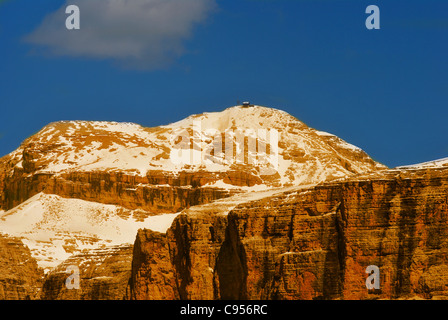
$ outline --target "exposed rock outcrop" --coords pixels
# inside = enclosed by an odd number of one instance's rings
[[[130,282],[129,285],[127,298],[134,300],[146,299],[157,300],[172,300],[179,299],[178,289],[177,291],[174,271],[171,262],[168,244],[165,233],[155,232],[151,230],[143,229],[138,232],[134,248],[134,253],[132,263],[132,270],[138,270],[135,276],[139,279],[138,286],[134,286],[135,282]]]
[[[177,212],[190,206],[206,203],[239,192],[238,189],[225,190],[221,188],[203,187],[208,182],[223,178],[216,174],[199,172],[195,174],[182,173],[175,175],[168,172],[150,171],[146,177],[142,177],[120,173],[99,172],[75,172],[57,175],[46,173],[38,173],[31,175],[14,174],[11,178],[5,178],[4,182],[2,209],[9,210],[38,193],[42,192],[59,195],[68,198],[75,198],[102,203],[119,205],[129,209],[144,209],[155,213],[162,212]],[[226,178],[246,186],[255,185],[255,179],[250,176],[242,177],[242,173],[226,173]]]
[[[166,266],[172,265],[173,278],[165,283],[183,299],[401,299],[416,298],[435,299],[448,297],[448,277],[446,273],[448,254],[448,168],[418,170],[390,170],[304,189],[292,190],[250,201],[233,200],[240,196],[227,199],[233,206],[205,205],[192,208],[176,218],[166,237],[158,239],[158,245],[169,249],[169,260],[164,262]],[[143,284],[139,271],[142,267],[154,280],[161,276],[146,263],[134,265],[131,281],[133,290],[140,290],[141,294],[132,298],[152,299],[138,288]],[[367,290],[365,282],[368,275],[365,269],[370,265],[377,265],[380,271],[380,289]],[[141,259],[141,253],[136,249],[134,259]]]
[[[56,268],[46,275],[42,291],[41,299],[48,300],[123,300],[126,296],[126,290],[131,273],[131,269],[133,246],[122,246],[112,247],[93,250],[75,255],[66,260]],[[75,270],[79,273],[79,288],[75,287],[75,280],[73,279]],[[69,279],[69,285],[67,286],[67,279]]]
[[[39,298],[42,282],[43,274],[43,270],[38,268],[36,260],[32,258],[29,249],[17,238],[6,236],[0,234],[0,300],[34,300]]]

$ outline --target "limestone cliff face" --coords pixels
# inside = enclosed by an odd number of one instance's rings
[[[414,170],[392,170],[377,178],[365,177],[360,181],[345,184],[343,191],[344,197],[339,212],[343,243],[342,250],[344,258],[342,266],[344,284],[343,289],[343,296],[349,298],[368,297],[367,292],[358,284],[364,281],[363,275],[366,265],[377,265],[381,272],[381,290],[376,295],[381,298],[409,298],[415,296],[423,298],[448,297],[448,278],[444,271],[447,267],[448,251],[447,237],[448,233],[448,168],[442,169]]]
[[[415,298],[435,299],[448,297],[448,242],[448,168],[420,170],[390,170],[338,182],[329,183],[309,188],[297,188],[252,201],[227,199],[228,206],[206,205],[193,208],[178,216],[166,236],[158,238],[158,246],[164,248],[164,266],[170,271],[162,274],[171,298],[194,299],[384,299]],[[151,253],[144,255],[136,249],[133,256],[140,263],[133,265],[131,284],[131,297],[138,299],[151,299],[155,296],[143,292],[147,284],[141,270],[158,280],[161,274],[148,263],[152,258]],[[374,264],[380,268],[380,289],[366,290],[366,267]],[[139,246],[150,247],[153,240],[147,238],[147,243]]]
[[[5,177],[2,183],[4,184],[1,208],[7,211],[40,192],[59,195],[68,198],[75,198],[109,204],[115,204],[130,209],[144,209],[155,213],[162,212],[177,212],[190,206],[205,203],[233,194],[239,190],[228,190],[203,186],[208,182],[217,180],[216,175],[209,173],[184,174],[174,175],[168,172],[154,171],[148,172],[147,176],[143,177],[122,173],[94,172],[75,172],[57,175],[46,173],[39,173],[28,175],[16,171],[11,177]],[[242,177],[238,173],[230,174],[226,177],[243,185],[253,185],[254,181],[250,176]]]
[[[127,299],[139,300],[142,299],[165,300],[172,300],[179,299],[179,294],[176,285],[174,270],[172,266],[169,254],[169,248],[165,233],[155,232],[151,230],[143,229],[138,232],[134,248],[134,253],[132,263],[132,269],[137,271],[135,275],[139,280],[138,285],[134,286],[135,282],[130,282],[129,285]]]
[[[39,269],[37,265],[36,260],[32,258],[29,249],[17,238],[0,235],[0,300],[22,300],[29,299],[33,300],[39,298],[42,282],[43,270]]]
[[[118,246],[93,250],[72,256],[46,275],[44,281],[42,289],[41,299],[48,300],[123,300],[127,295],[126,290],[131,272],[132,254],[133,250],[132,246],[124,246]],[[67,279],[74,274],[73,271],[75,267],[79,272],[79,288],[74,287],[75,283],[70,277],[71,286],[66,285]]]

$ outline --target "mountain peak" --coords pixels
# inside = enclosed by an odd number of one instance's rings
[[[273,128],[279,130],[284,130],[286,126],[291,126],[305,128],[306,125],[283,110],[267,107],[255,105],[246,106],[244,105],[236,105],[217,112],[205,112],[201,114],[195,114],[177,122],[168,125],[163,127],[170,128],[180,128],[191,127],[194,121],[200,121],[203,129],[215,129],[220,131],[224,131],[231,128],[236,129],[258,129],[262,128],[267,129]]]
[[[279,186],[291,184],[311,183],[358,173],[362,173],[384,167],[371,159],[360,149],[331,134],[310,128],[293,116],[282,110],[255,105],[237,105],[218,112],[207,112],[190,116],[182,120],[168,125],[151,128],[146,128],[134,123],[105,121],[62,121],[51,123],[23,143],[19,149],[9,155],[11,167],[31,173],[43,172],[56,174],[78,171],[86,172],[91,171],[123,172],[144,176],[151,170],[161,170],[174,173],[203,170],[211,172],[226,172],[234,170],[245,170],[261,177],[266,163],[271,167],[273,156],[278,160],[274,171],[270,170],[269,179],[259,178],[260,183]],[[215,154],[217,133],[225,134],[239,131],[245,134],[244,141],[237,142],[235,135],[231,136],[231,142],[235,150],[230,160],[223,154]],[[177,163],[172,160],[173,152],[178,152],[180,147],[205,152],[208,156],[195,163]],[[182,133],[188,134],[186,146],[176,145],[176,138]],[[254,150],[249,150],[250,146],[247,133],[255,135]],[[235,160],[239,151],[243,152],[240,163]],[[231,146],[224,146],[222,153]]]

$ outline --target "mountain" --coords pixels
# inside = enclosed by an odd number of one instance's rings
[[[266,187],[318,182],[328,179],[369,171],[384,167],[371,159],[360,149],[328,133],[310,128],[292,116],[280,110],[257,106],[249,107],[235,106],[222,111],[191,116],[173,124],[152,128],[146,128],[130,123],[71,121],[52,123],[25,141],[18,149],[1,160],[8,174],[14,172],[37,175],[42,174],[66,175],[72,172],[100,172],[114,173],[118,172],[132,176],[146,177],[160,171],[173,173],[202,171],[216,173],[206,181],[201,181],[201,185],[221,182],[229,187],[239,187],[259,185]],[[246,130],[256,131],[260,129],[278,131],[278,167],[275,173],[268,175],[259,175],[265,165],[260,165],[267,157],[267,151],[255,150],[258,154],[248,159],[248,146],[250,138],[246,136],[243,147],[242,141],[237,141],[235,136],[231,137],[236,150],[244,150],[244,160],[240,162],[236,161],[235,153],[231,161],[224,162],[219,156],[214,154],[193,165],[175,164],[171,155],[174,145],[172,139],[184,133],[190,134],[193,141],[192,150],[207,150],[214,147],[215,138],[212,130],[223,134],[227,130],[233,133]],[[248,178],[238,182],[230,173],[237,170],[247,171]],[[268,137],[257,136],[258,148],[271,145]],[[200,124],[201,131],[195,130],[193,126],[195,122]],[[223,171],[227,172],[227,176],[216,174]],[[254,158],[254,164],[249,163]]]
[[[131,291],[123,290],[132,274],[131,266],[137,263],[131,251],[136,238],[140,239],[139,229],[151,230],[155,234],[169,234],[187,213],[203,207],[212,212],[235,207],[241,202],[264,198],[289,189],[311,187],[326,182],[382,171],[388,169],[371,159],[365,152],[333,135],[309,127],[284,111],[258,106],[234,106],[223,111],[195,115],[171,124],[148,129],[133,123],[90,121],[63,121],[50,124],[23,142],[19,148],[0,160],[0,231],[6,237],[19,237],[46,276],[42,296],[49,299],[90,298],[121,299]],[[82,283],[96,283],[93,279],[101,280],[78,295],[67,294],[61,277],[71,262],[82,267]],[[110,288],[111,295],[101,294],[99,287]],[[107,251],[113,258],[113,268],[111,264]],[[115,274],[120,274],[120,281],[116,281]]]

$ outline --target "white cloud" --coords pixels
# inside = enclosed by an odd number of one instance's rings
[[[194,26],[204,21],[215,8],[215,0],[69,0],[61,8],[45,17],[41,25],[24,39],[29,43],[42,46],[45,52],[56,55],[102,59],[110,59],[118,62],[125,67],[144,69],[153,69],[165,66],[184,53],[184,43],[192,34]],[[80,30],[66,30],[65,21],[68,16],[65,12],[65,8],[71,4],[77,5],[80,10]]]

